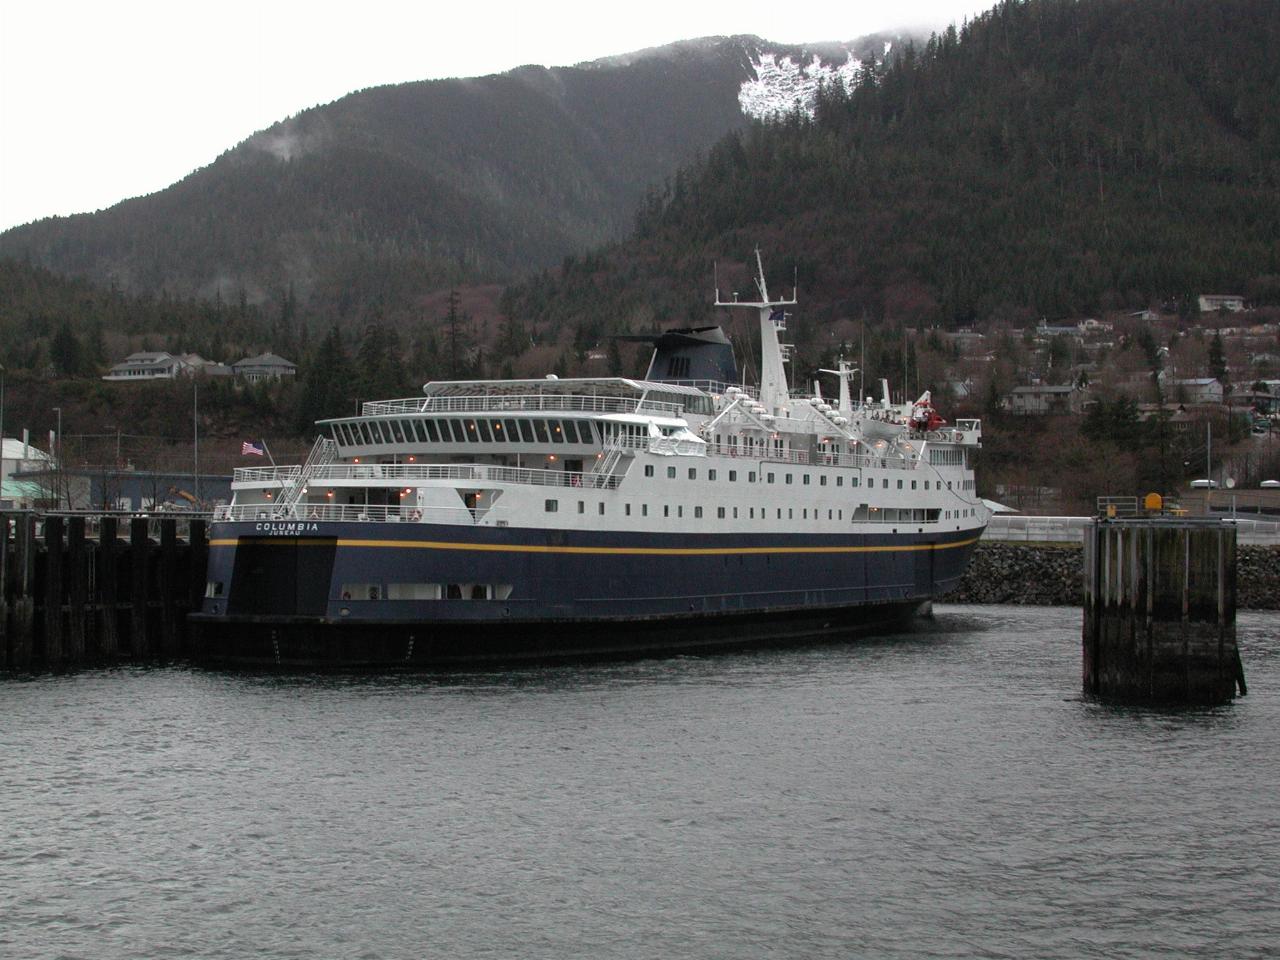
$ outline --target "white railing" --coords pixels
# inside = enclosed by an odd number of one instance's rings
[[[216,508],[213,519],[217,521],[253,521],[275,522],[338,521],[382,523],[386,522],[473,525],[480,523],[490,510],[483,508],[470,509],[466,508],[360,505],[299,503],[294,509],[280,510],[268,504],[229,505]]]
[[[306,482],[319,485],[357,480],[402,482],[407,481],[439,480],[556,486],[601,488],[615,489],[621,477],[604,477],[594,471],[568,471],[475,464],[378,464],[334,464],[314,469]],[[277,478],[255,478],[254,483],[270,482]],[[233,482],[240,483],[242,478],[238,469]],[[295,466],[294,473],[282,478],[289,479],[298,476]]]
[[[757,447],[750,450],[742,445],[735,447],[729,444],[708,443],[707,455],[743,460],[757,460],[768,463],[785,463],[809,466],[833,466],[864,469],[914,470],[919,465],[919,459],[852,454],[820,453],[811,458],[806,451],[788,451],[778,452],[771,449]]]
[[[1094,519],[1090,517],[1065,517],[992,515],[983,539],[998,541],[1049,542],[1083,542],[1084,531]],[[1238,544],[1269,546],[1280,545],[1280,522],[1224,517],[1214,517],[1236,525]]]
[[[1083,542],[1083,532],[1092,520],[1087,517],[1012,516],[997,514],[991,517],[982,539],[1000,541],[1045,542]]]
[[[426,397],[385,401],[367,402],[362,405],[362,415],[366,417],[422,413],[455,412],[459,413],[536,411],[610,413],[632,413],[646,411],[678,416],[683,410],[682,405],[644,399],[568,394],[532,394],[528,395],[493,395]]]
[[[234,482],[259,483],[281,483],[300,476],[302,466],[295,464],[286,466],[235,468],[233,474]]]

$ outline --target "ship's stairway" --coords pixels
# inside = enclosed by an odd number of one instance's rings
[[[284,488],[277,502],[277,511],[285,516],[293,510],[316,471],[333,463],[337,458],[337,442],[322,436],[317,438],[299,475],[290,486]]]
[[[614,444],[608,450],[606,454],[601,460],[597,461],[591,473],[591,487],[602,488],[608,486],[609,480],[622,456],[622,448],[620,444]]]

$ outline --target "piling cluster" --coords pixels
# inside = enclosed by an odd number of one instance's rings
[[[1083,685],[1085,694],[1120,701],[1195,705],[1224,703],[1247,691],[1236,641],[1236,529],[1221,522],[1181,522],[1170,520],[1099,521],[1086,531],[1084,545]]]
[[[56,670],[86,664],[173,659],[186,654],[188,612],[197,609],[204,591],[208,531],[204,519],[33,514],[0,512],[0,668],[11,671]]]

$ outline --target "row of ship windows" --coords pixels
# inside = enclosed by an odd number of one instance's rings
[[[976,509],[951,510],[908,508],[882,508],[863,504],[851,511],[851,522],[921,522],[928,523],[976,516]],[[749,519],[764,519],[768,518],[768,509],[763,507],[721,507],[716,508],[716,519],[741,519],[740,510]],[[662,505],[662,517],[667,518],[674,517],[681,520],[685,515],[684,505]],[[775,508],[775,519],[796,520],[795,508]],[[815,519],[820,521],[822,511],[817,508],[801,508],[801,520]],[[549,498],[544,501],[544,510],[548,513],[559,513],[560,500]],[[843,521],[844,510],[840,508],[828,508],[825,519]],[[700,519],[704,517],[703,506],[692,506],[693,519]],[[638,504],[640,517],[649,517],[649,504]],[[587,513],[586,500],[577,500],[577,514]],[[633,504],[624,503],[624,516],[633,516]],[[597,515],[605,516],[605,502],[597,501]]]
[[[456,583],[354,583],[342,585],[340,597],[343,602],[374,600],[433,600],[450,599],[473,600],[507,600],[514,589],[510,584]]]
[[[444,599],[507,600],[513,589],[512,584],[489,584],[389,583],[352,583],[342,585],[340,595],[341,601],[382,600],[435,600]],[[223,597],[225,585],[223,581],[207,581],[205,595],[208,599]]]
[[[914,490],[918,489],[918,483],[923,483],[923,490],[931,490],[931,480],[918,481],[911,479],[909,489]],[[666,471],[667,478],[676,480],[678,473],[676,466],[667,466]],[[655,466],[650,464],[644,467],[644,476],[649,477],[655,476]],[[707,469],[707,481],[716,481],[718,476],[717,469]],[[766,483],[772,484],[776,482],[777,475],[773,472],[764,473]],[[737,482],[739,470],[727,470],[729,482]],[[747,471],[747,483],[757,483],[757,471]],[[687,469],[687,479],[697,480],[698,470],[692,467]],[[786,472],[783,476],[783,484],[794,484],[794,474]],[[811,474],[801,474],[801,485],[811,485]],[[818,486],[828,486],[828,476],[820,473]],[[837,474],[835,478],[835,486],[840,487],[844,486],[844,476]],[[860,477],[850,477],[850,487],[857,488],[860,484]],[[890,486],[890,479],[881,477],[879,485],[887,490]],[[870,488],[876,488],[876,477],[868,477],[866,485]],[[896,489],[907,489],[902,478],[896,480]],[[967,490],[970,486],[972,481],[965,481],[963,485]],[[939,480],[936,487],[941,490],[943,481]],[[951,489],[951,481],[946,481],[947,489]]]
[[[368,446],[390,444],[434,443],[482,443],[499,442],[596,444],[590,421],[571,420],[504,418],[406,418],[338,423],[332,425],[336,439],[345,446]]]

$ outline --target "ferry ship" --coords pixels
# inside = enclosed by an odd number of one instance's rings
[[[408,668],[500,660],[622,654],[813,638],[895,626],[958,582],[990,515],[975,489],[973,466],[982,435],[979,420],[942,421],[926,394],[914,403],[891,403],[886,384],[879,400],[853,396],[855,369],[838,364],[838,399],[790,388],[781,335],[795,298],[771,299],[761,267],[754,301],[716,298],[716,306],[755,312],[762,346],[759,386],[741,384],[732,344],[719,327],[673,330],[651,338],[655,349],[645,379],[603,378],[429,382],[418,397],[364,403],[360,415],[326,420],[305,464],[236,469],[231,503],[218,509],[210,528],[208,579],[202,609],[192,617],[199,657],[212,664]]]

